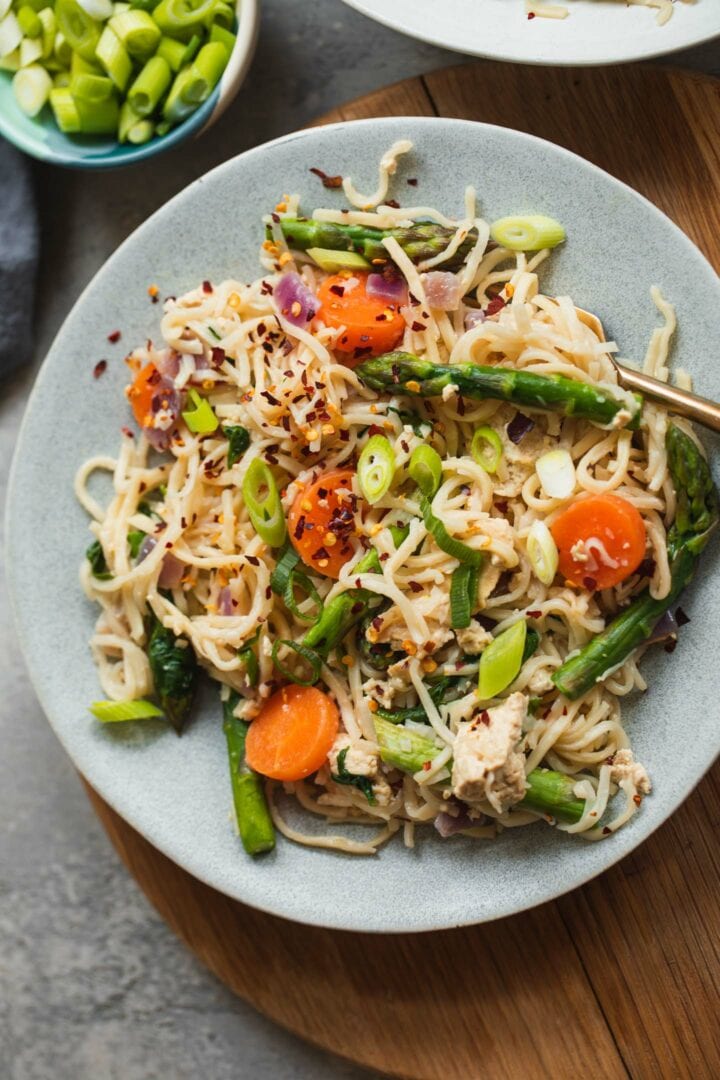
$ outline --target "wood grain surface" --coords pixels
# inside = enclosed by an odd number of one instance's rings
[[[370,936],[303,927],[247,908],[202,885],[159,853],[88,789],[94,806],[124,862],[163,917],[195,953],[226,984],[268,1016],[307,1039],[379,1072],[421,1080],[510,1080],[551,1076],[556,1080],[720,1076],[718,1005],[720,998],[720,855],[720,769],[717,765],[678,812],[635,853],[591,883],[560,900],[506,920],[477,927],[423,935]],[[573,70],[472,63],[389,87],[342,107],[317,122],[391,115],[441,115],[480,120],[526,130],[580,153],[645,194],[681,226],[716,266],[720,268],[720,83],[707,77],[647,67]]]

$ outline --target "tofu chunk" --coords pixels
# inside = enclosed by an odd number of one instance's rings
[[[639,762],[635,762],[632,750],[628,749],[620,749],[615,753],[611,767],[611,780],[617,784],[624,779],[630,779],[641,794],[648,794],[651,790],[651,781],[645,768]]]
[[[523,798],[527,786],[525,778],[524,757],[515,748],[522,735],[522,725],[527,713],[527,697],[520,693],[515,693],[499,706],[479,713],[470,721],[460,724],[453,751],[452,786],[453,794],[459,799],[470,804],[486,801],[500,814]]]
[[[331,774],[338,775],[338,755],[346,749],[347,753],[344,759],[345,769],[352,774],[366,777],[372,781],[374,794],[378,805],[388,805],[392,797],[392,791],[385,777],[380,770],[379,752],[365,739],[352,740],[347,733],[341,732],[337,737],[328,755],[328,763]]]

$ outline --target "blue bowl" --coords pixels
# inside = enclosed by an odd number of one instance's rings
[[[12,74],[0,71],[0,134],[24,152],[40,160],[59,165],[82,168],[113,168],[133,163],[163,152],[191,136],[199,135],[218,119],[236,95],[248,69],[254,53],[259,25],[257,0],[236,0],[238,24],[236,42],[226,68],[218,85],[208,99],[184,121],[162,136],[157,136],[142,145],[120,144],[114,137],[65,135],[58,128],[48,104],[36,118],[29,118],[18,107],[12,88]]]

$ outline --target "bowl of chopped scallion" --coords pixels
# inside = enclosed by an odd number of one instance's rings
[[[31,156],[57,164],[87,168],[116,167],[146,158],[204,130],[219,117],[238,91],[252,58],[258,29],[258,0],[129,0],[0,0],[0,134]]]

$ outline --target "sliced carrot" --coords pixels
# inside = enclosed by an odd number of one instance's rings
[[[323,765],[337,735],[339,723],[339,712],[335,703],[328,695],[313,687],[289,685],[276,692],[264,705],[249,727],[245,746],[247,762],[252,769],[273,779],[284,781],[300,780],[315,772]]]
[[[127,391],[127,396],[133,411],[134,416],[138,424],[142,427],[150,425],[152,419],[151,410],[152,400],[156,390],[155,388],[161,377],[154,364],[149,361],[137,374],[132,384]]]
[[[356,273],[350,276],[337,274],[325,279],[320,286],[317,294],[321,304],[318,317],[325,325],[334,329],[344,328],[335,346],[336,350],[349,356],[345,363],[354,366],[369,355],[378,355],[392,350],[399,343],[405,328],[405,322],[397,304],[390,303],[380,298],[367,295],[367,274]]]
[[[323,474],[296,497],[288,516],[288,525],[291,542],[302,559],[309,567],[329,577],[337,579],[344,564],[355,551],[349,539],[355,534],[354,515],[355,497],[350,494],[354,473],[348,469],[336,469]]]
[[[646,533],[643,520],[637,509],[625,499],[613,494],[597,494],[574,502],[552,523],[551,530],[559,551],[559,569],[570,584],[592,590],[608,588],[619,583],[631,575],[643,560],[646,548]]]

